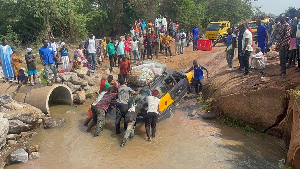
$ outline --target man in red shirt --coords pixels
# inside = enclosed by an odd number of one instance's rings
[[[123,76],[125,83],[126,85],[127,83],[129,78],[130,70],[130,61],[124,56],[123,56],[121,61],[120,62],[120,72]]]

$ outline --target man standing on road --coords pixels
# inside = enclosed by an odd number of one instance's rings
[[[276,45],[275,50],[279,52],[281,69],[281,76],[286,76],[286,60],[288,53],[288,52],[290,45],[291,33],[291,29],[290,25],[286,22],[285,18],[282,14],[279,18],[279,23],[280,21],[281,25],[278,32],[277,42]]]
[[[198,38],[199,38],[198,34],[199,32],[197,24],[193,29],[192,33],[193,31],[193,51],[197,51],[198,49],[197,50],[198,42]]]
[[[193,82],[196,94],[199,95],[202,90],[202,82],[204,78],[203,70],[205,70],[207,73],[207,78],[209,78],[208,74],[208,70],[204,67],[199,64],[198,64],[196,60],[193,61],[193,66],[185,73],[187,73],[193,70],[194,72]]]
[[[56,83],[58,78],[57,73],[57,68],[55,66],[54,61],[55,53],[52,47],[48,46],[48,41],[47,39],[43,39],[43,41],[42,41],[44,46],[39,49],[39,52],[40,58],[44,67],[45,74],[45,78],[47,82],[47,86],[51,86],[52,85],[49,80],[49,69],[51,69],[54,75],[55,81]]]
[[[266,45],[267,43],[268,45],[268,32],[266,27],[264,26],[266,25],[262,25],[261,21],[259,18],[256,22],[257,27],[258,25],[257,30],[257,42],[255,43],[258,43],[258,47],[262,48],[261,49],[261,52],[264,53]]]
[[[117,109],[118,109],[116,112],[116,123],[115,121],[116,129],[116,134],[120,134],[121,133],[120,128],[120,123],[122,118],[124,118],[128,111],[128,102],[130,95],[131,94],[135,94],[135,91],[131,89],[131,88],[126,85],[124,79],[121,78],[119,82],[121,86],[118,88],[118,92]],[[127,127],[127,123],[124,123],[124,128],[126,131]]]
[[[242,52],[241,56],[243,61],[243,65],[245,69],[244,75],[248,75],[249,73],[249,59],[250,55],[253,50],[252,45],[252,35],[250,31],[248,30],[246,25],[244,24],[241,25],[241,29],[240,31],[245,33],[243,33],[242,46]]]
[[[87,53],[89,58],[89,62],[94,70],[96,67],[96,47],[95,38],[93,34],[90,34],[88,40],[86,41]]]

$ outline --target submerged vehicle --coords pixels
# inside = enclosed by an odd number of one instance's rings
[[[205,39],[215,40],[219,38],[220,35],[223,36],[228,34],[227,31],[230,27],[230,22],[228,21],[221,21],[217,22],[210,22],[207,27],[205,31]]]
[[[186,74],[183,73],[170,70],[165,70],[162,74],[162,75],[158,77],[148,86],[143,87],[140,91],[139,102],[137,106],[138,115],[137,120],[142,120],[146,116],[148,107],[147,102],[145,98],[150,95],[153,90],[157,90],[159,94],[158,97],[160,100],[159,109],[160,113],[158,118],[158,122],[169,117],[174,113],[174,110],[176,106],[186,94],[188,91],[193,76],[193,72],[190,72]]]

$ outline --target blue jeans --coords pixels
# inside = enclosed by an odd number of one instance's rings
[[[58,79],[57,73],[57,69],[54,63],[50,64],[46,64],[44,67],[45,74],[45,78],[48,84],[49,82],[49,77],[48,79],[49,75],[49,70],[51,69],[54,75],[55,81]]]
[[[198,42],[198,38],[194,38],[193,41],[193,51],[197,50]]]
[[[96,66],[96,53],[89,53],[88,58],[89,56],[89,62],[92,66],[94,69]]]
[[[183,54],[185,42],[184,40],[182,41],[181,42],[180,49],[180,53]]]
[[[228,67],[231,68],[232,68],[233,63],[233,59],[234,55],[233,53],[231,54],[230,55],[230,51],[227,51],[226,59],[228,64]]]
[[[136,60],[137,57],[139,62],[140,61],[140,57],[139,52],[138,50],[133,50],[132,52],[134,56],[134,63]]]

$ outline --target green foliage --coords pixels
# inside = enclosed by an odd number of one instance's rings
[[[91,92],[87,92],[89,93],[86,93],[86,99],[89,99],[93,97],[93,94]]]
[[[0,35],[5,35],[9,31],[15,33],[19,38],[22,44],[26,44],[36,42],[40,43],[40,39],[54,37],[73,42],[81,40],[86,37],[88,32],[94,33],[97,37],[121,35],[128,32],[135,20],[140,19],[146,20],[150,19],[153,21],[156,16],[160,14],[169,20],[178,21],[181,29],[192,28],[195,24],[206,26],[209,21],[228,20],[235,23],[251,17],[252,13],[251,5],[250,1],[246,0],[192,0],[122,0],[51,0],[6,0],[0,2],[0,8],[1,12],[0,19]],[[8,25],[11,25],[10,29],[8,30]]]
[[[207,112],[211,111],[212,104],[213,100],[212,98],[207,98],[206,101],[203,97],[203,95],[200,95],[197,99],[197,100],[200,105],[200,109],[203,111]]]
[[[8,25],[7,27],[7,31],[5,35],[4,36],[0,36],[0,39],[5,38],[7,38],[8,42],[12,44],[14,46],[19,46],[20,42],[18,39],[18,35],[14,32],[11,25]]]
[[[280,169],[292,169],[292,167],[290,167],[284,164],[283,163],[280,167],[282,168]]]
[[[292,93],[294,97],[297,101],[300,97],[300,90],[298,90],[290,89],[289,92],[291,95]]]

